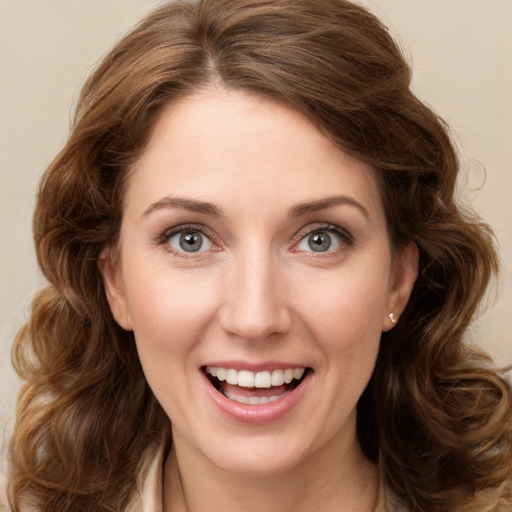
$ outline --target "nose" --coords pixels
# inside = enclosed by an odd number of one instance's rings
[[[220,312],[220,321],[224,331],[248,341],[264,340],[273,335],[287,333],[291,326],[291,315],[286,300],[285,278],[276,261],[264,251],[253,251],[238,259],[228,273],[225,281],[223,303]]]

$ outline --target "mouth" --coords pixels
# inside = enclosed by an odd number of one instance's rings
[[[214,366],[207,366],[202,369],[209,381],[216,390],[229,400],[242,404],[255,406],[279,401],[288,395],[302,383],[311,370],[310,368],[302,367],[257,371],[243,370]]]

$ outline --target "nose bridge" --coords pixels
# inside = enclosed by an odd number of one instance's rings
[[[263,339],[272,334],[288,332],[291,322],[284,292],[284,276],[280,269],[278,260],[269,248],[256,243],[248,247],[235,257],[233,265],[226,280],[224,303],[222,322],[225,330],[242,338],[249,340]]]

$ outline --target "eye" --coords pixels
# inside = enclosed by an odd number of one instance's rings
[[[332,238],[328,233],[324,232],[318,232],[312,234],[307,237],[307,244],[309,248],[315,252],[324,252],[330,249],[332,242]]]
[[[352,237],[340,228],[334,227],[322,227],[309,232],[304,236],[296,246],[295,250],[299,251],[319,253],[334,252],[341,248],[344,245],[352,245]]]
[[[184,228],[179,231],[175,231],[169,234],[165,237],[168,245],[176,252],[195,253],[209,251],[214,247],[213,242],[203,233],[200,230],[192,228]]]

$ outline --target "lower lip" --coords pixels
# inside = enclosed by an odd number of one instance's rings
[[[214,403],[220,410],[225,415],[231,419],[240,423],[261,424],[270,423],[278,420],[283,417],[293,409],[300,401],[304,395],[310,380],[310,371],[305,377],[298,386],[277,401],[261,404],[254,405],[244,404],[231,400],[226,397],[214,387],[206,375],[202,372],[206,387],[206,391]]]

